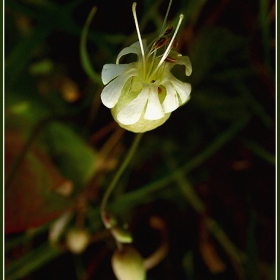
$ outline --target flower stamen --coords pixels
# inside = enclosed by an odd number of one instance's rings
[[[168,26],[170,27],[167,27],[163,35],[165,36],[170,34],[172,32],[173,28],[173,26]]]
[[[157,50],[168,43],[170,39],[162,37],[163,36],[168,35],[173,30],[173,26],[168,26],[166,27],[167,18],[172,4],[172,0],[170,0],[169,3],[165,16],[159,35],[158,39],[156,39],[152,42],[148,48],[150,49],[150,50],[147,56],[148,57],[153,54],[153,56],[151,60],[151,64],[148,71],[148,77],[151,76],[151,72],[154,66],[154,62],[156,57]],[[155,71],[153,71],[153,74],[157,72]]]
[[[175,31],[171,39],[167,48],[162,56],[162,57],[155,70],[153,71],[156,72],[158,70],[167,57],[173,45],[173,43],[175,39],[176,35],[178,31],[184,16],[183,14],[180,14],[179,18],[179,22],[178,23]]]
[[[152,52],[168,44],[169,42],[169,38],[165,38],[163,37],[159,39],[155,42],[155,43],[153,47],[154,49]]]
[[[167,56],[165,60],[165,61],[170,63],[174,63],[178,60],[173,58],[172,58],[168,56]]]
[[[161,37],[163,34],[163,32],[165,28],[167,20],[168,15],[171,7],[172,1],[173,0],[170,0],[169,3],[166,13],[163,23],[162,27],[160,31],[159,37]],[[165,31],[166,33],[166,30]]]
[[[145,74],[145,68],[146,70],[145,63],[145,54],[143,45],[141,36],[138,22],[137,17],[136,11],[136,7],[137,3],[135,1],[132,6],[132,10],[133,16],[135,23],[136,28],[138,37],[141,50],[143,65],[144,72]]]

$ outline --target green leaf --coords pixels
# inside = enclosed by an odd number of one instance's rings
[[[52,25],[44,22],[39,25],[27,36],[15,47],[13,49],[8,55],[6,61],[5,70],[6,76],[5,74],[6,87],[9,88],[13,87],[16,82],[20,79],[23,72],[39,44],[43,42],[46,38],[50,32]]]
[[[61,250],[56,249],[51,247],[47,244],[44,244],[39,247],[32,250],[28,253],[26,254],[22,257],[16,260],[9,264],[5,271],[5,279],[8,280],[15,280],[20,279],[34,271],[44,265],[51,260],[58,256],[62,253]]]
[[[96,154],[94,150],[70,128],[60,123],[56,122],[49,125],[49,126],[46,130],[46,135],[50,148],[50,152],[57,163],[63,175],[67,178],[74,182],[75,186],[79,188],[85,185],[88,181],[95,174],[96,168]]]
[[[232,68],[237,63],[236,59],[244,59],[242,53],[247,49],[243,47],[247,45],[247,41],[245,38],[237,36],[225,29],[216,27],[217,28],[206,28],[199,33],[189,55],[192,63],[193,68],[193,72],[190,78],[197,83],[203,79],[207,78],[216,72],[217,66],[222,69],[223,72]],[[236,56],[233,55],[236,53]]]

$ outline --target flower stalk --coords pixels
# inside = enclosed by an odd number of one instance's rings
[[[101,206],[101,216],[103,223],[106,228],[112,228],[112,222],[109,217],[108,219],[107,205],[109,197],[113,191],[116,186],[116,185],[124,171],[130,162],[131,162],[132,158],[136,151],[141,139],[143,135],[143,134],[138,133],[135,137],[131,146],[125,158],[117,171],[105,193],[102,199]]]

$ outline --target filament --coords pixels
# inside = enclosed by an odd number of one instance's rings
[[[184,16],[183,15],[182,13],[179,17],[179,21],[172,37],[167,48],[164,53],[160,61],[155,70],[155,72],[157,71],[168,55],[172,47],[172,45],[173,43],[180,26]]]
[[[164,30],[166,23],[167,19],[170,9],[172,2],[172,0],[170,0],[169,3],[166,13],[162,26],[159,36],[161,36]]]
[[[145,72],[145,54],[143,45],[140,32],[139,27],[139,26],[136,13],[136,7],[137,3],[135,1],[132,6],[133,17],[134,19],[137,32],[138,37],[141,50],[141,51],[143,62],[144,74]]]

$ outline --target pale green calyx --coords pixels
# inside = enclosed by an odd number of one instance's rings
[[[167,36],[172,32],[172,27],[166,26],[166,15],[161,33],[148,47],[145,40],[142,40],[139,29],[136,14],[136,3],[134,3],[132,9],[139,40],[130,46],[123,49],[117,57],[116,64],[105,64],[101,74],[102,82],[106,85],[101,94],[101,100],[106,107],[111,108],[112,114],[117,123],[122,127],[133,132],[143,132],[154,129],[164,123],[169,117],[171,112],[187,102],[190,97],[191,85],[177,79],[170,71],[176,64],[185,66],[185,73],[188,77],[192,71],[191,63],[189,57],[183,56],[172,49],[174,45],[174,40],[184,15],[180,15],[178,24],[171,39]],[[137,61],[127,64],[118,64],[121,57],[130,53],[138,55]],[[167,13],[170,7],[169,5]]]
[[[131,246],[122,246],[124,247],[120,250],[117,249],[114,253],[111,260],[112,264],[112,267],[115,275],[118,280],[145,280],[146,278],[146,270],[144,266],[144,260],[140,254]]]

